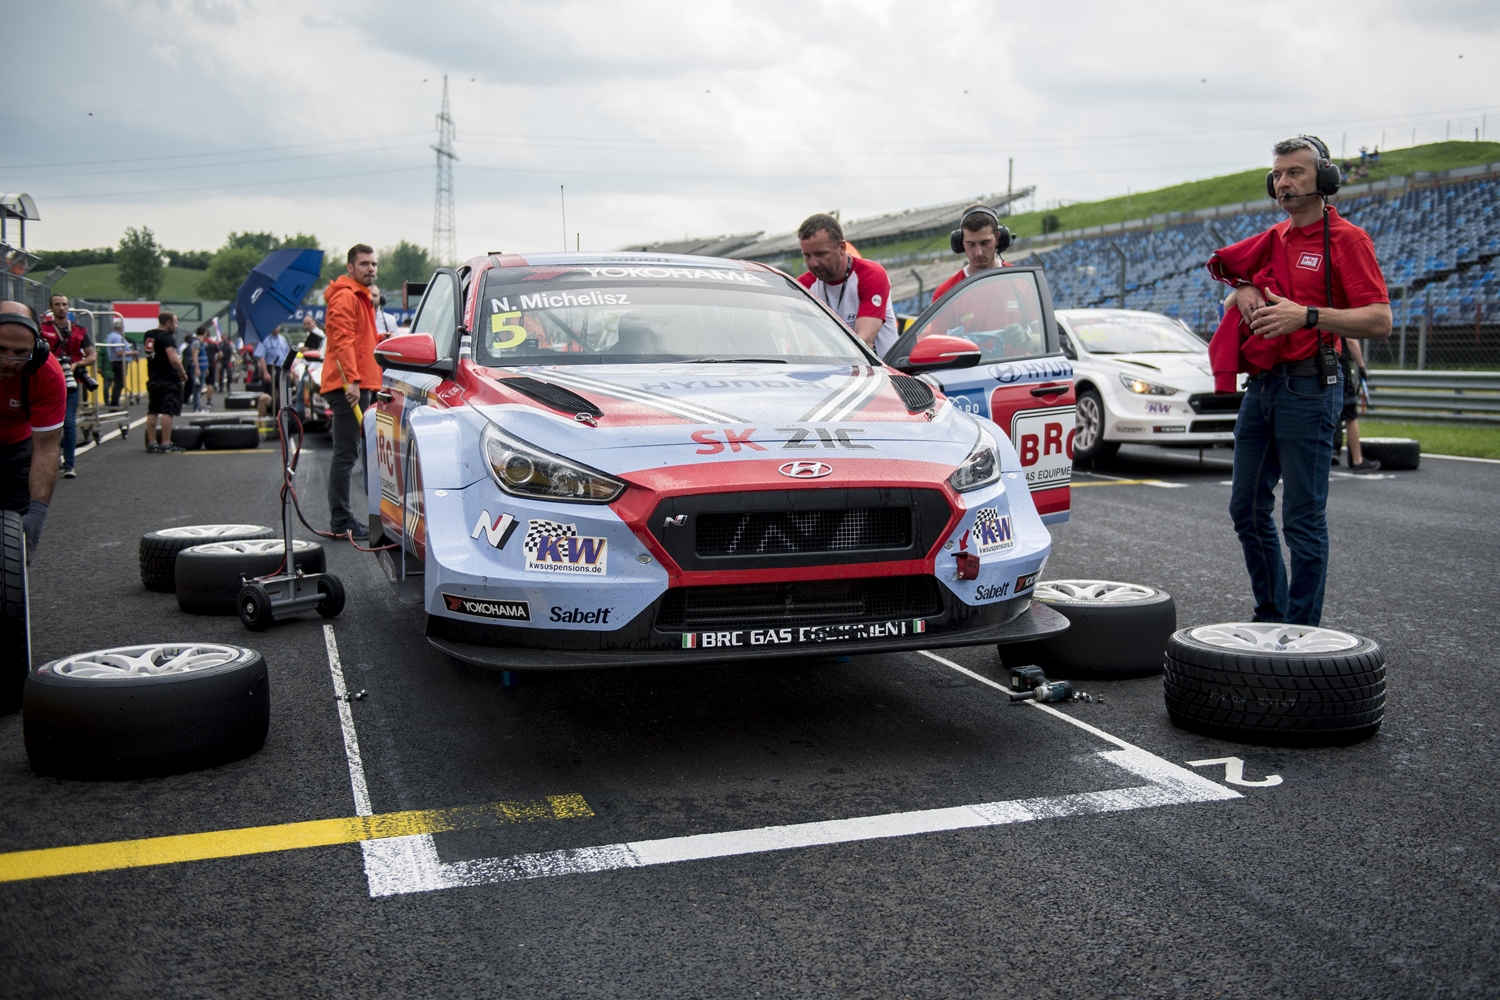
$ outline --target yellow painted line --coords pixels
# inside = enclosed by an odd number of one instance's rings
[[[279,454],[279,449],[267,447],[265,448],[228,449],[199,449],[183,452],[187,455],[215,455],[238,454]]]
[[[1070,484],[1074,488],[1135,485],[1147,485],[1160,483],[1160,480],[1131,479],[1120,479],[1116,480],[1085,482],[1079,482],[1075,481]]]
[[[587,818],[595,814],[580,794],[548,796],[542,800],[503,802],[441,810],[415,810],[360,817],[336,818],[248,828],[7,853],[0,855],[0,882],[5,882],[285,851],[395,837],[439,833],[525,822]]]

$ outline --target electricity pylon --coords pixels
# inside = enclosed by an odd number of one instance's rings
[[[432,148],[436,154],[436,191],[432,243],[432,254],[437,263],[444,265],[456,264],[456,240],[453,177],[453,162],[458,159],[453,150],[455,127],[450,111],[448,87],[448,79],[445,74],[443,81],[442,108],[436,119],[438,142]]]

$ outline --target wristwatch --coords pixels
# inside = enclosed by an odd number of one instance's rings
[[[1319,312],[1318,308],[1308,306],[1306,313],[1306,320],[1304,326],[1305,329],[1312,329],[1317,326],[1319,317]]]

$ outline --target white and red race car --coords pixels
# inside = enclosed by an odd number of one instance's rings
[[[381,557],[403,600],[423,602],[430,642],[459,660],[506,669],[556,669],[962,646],[1034,639],[1067,628],[1064,618],[1030,599],[1052,543],[1032,495],[1047,496],[1051,517],[1067,516],[1067,478],[1032,481],[1002,427],[957,405],[912,373],[977,365],[983,352],[970,340],[931,333],[906,347],[900,371],[881,363],[832,313],[781,272],[755,263],[678,256],[621,254],[493,254],[433,274],[408,334],[392,336],[376,348],[386,375],[378,403],[366,416],[372,539],[394,546]],[[1057,353],[1057,332],[1049,307],[1032,318],[1036,344]],[[1042,396],[1018,390],[1032,406],[1055,411],[1061,401],[1054,371]]]

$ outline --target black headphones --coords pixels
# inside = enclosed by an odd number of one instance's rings
[[[31,356],[25,367],[25,372],[28,376],[40,369],[50,355],[50,348],[46,340],[41,336],[38,323],[25,313],[8,312],[0,314],[0,325],[14,324],[26,327],[33,333],[34,342]]]
[[[1341,182],[1341,171],[1332,162],[1327,146],[1317,137],[1309,135],[1298,136],[1309,143],[1314,147],[1316,162],[1316,181],[1315,192],[1325,197],[1335,194],[1339,189]],[[1266,178],[1266,188],[1268,196],[1274,200],[1279,200],[1276,193],[1273,171],[1268,171]]]
[[[960,228],[950,232],[950,247],[953,253],[962,255],[965,251],[963,236],[963,223],[975,216],[984,216],[989,219],[996,233],[997,245],[997,254],[1009,248],[1013,242],[1013,236],[1008,228],[1000,224],[998,213],[988,206],[979,205],[967,210],[961,220]]]

